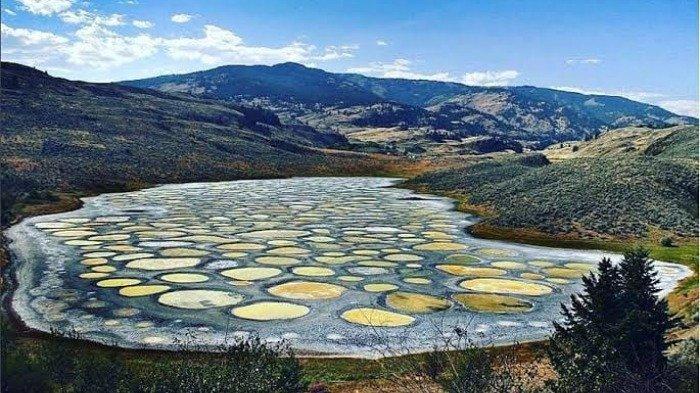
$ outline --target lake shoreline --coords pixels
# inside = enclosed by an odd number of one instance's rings
[[[31,328],[21,319],[12,306],[9,306],[13,300],[17,291],[4,291],[6,296],[3,296],[3,307],[9,316],[11,321],[18,326],[22,327],[26,330],[28,330],[33,334],[37,334],[41,336],[52,336],[51,334],[42,332]],[[305,353],[302,351],[298,354],[303,357],[314,358],[359,358],[356,356],[349,356],[341,354],[316,353],[312,352]],[[391,187],[401,188],[402,181],[396,181]],[[13,285],[16,285],[14,278],[16,271],[10,273],[9,277],[13,280]],[[458,210],[459,204],[456,199],[452,209]],[[495,346],[507,346],[512,345],[512,343],[500,343]],[[140,350],[151,351],[154,349],[146,349],[134,348],[133,350],[139,351]],[[13,271],[16,269],[4,269],[6,278],[8,277],[7,270]],[[468,233],[474,225],[470,225],[466,227]],[[533,342],[542,342],[541,338],[536,340],[527,340]],[[155,185],[147,188],[156,188],[161,185]],[[81,199],[81,208],[84,204],[83,197]],[[15,261],[17,256],[9,256]],[[419,192],[425,192],[425,190],[413,190]],[[115,195],[122,192],[114,192]],[[155,349],[157,351],[162,349]],[[89,199],[92,197],[86,197]]]

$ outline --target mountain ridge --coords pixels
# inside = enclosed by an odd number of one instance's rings
[[[443,134],[448,139],[458,140],[475,135],[497,135],[544,145],[562,141],[580,139],[608,129],[630,126],[662,127],[680,124],[697,124],[697,119],[675,114],[660,107],[616,96],[592,95],[532,86],[506,86],[498,87],[470,86],[454,82],[392,78],[378,78],[348,73],[333,73],[290,62],[269,66],[227,65],[201,71],[119,82],[124,85],[226,100],[248,105],[265,106],[290,122],[304,123],[303,118],[324,116],[329,108],[336,109],[365,107],[367,116],[377,118],[376,111],[370,108],[379,104],[406,106],[408,117],[384,116],[385,120],[379,124],[360,120],[346,126],[342,118],[326,118],[321,123],[339,125],[335,129],[345,136],[355,131],[358,122],[380,128],[405,128],[420,136],[412,141],[419,143],[435,132]],[[415,112],[411,108],[418,108],[432,112],[417,122],[413,121]],[[496,130],[490,131],[494,122],[499,124]]]

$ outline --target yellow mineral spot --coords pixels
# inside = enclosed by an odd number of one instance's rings
[[[296,241],[288,240],[271,240],[266,243],[273,246],[293,246],[297,244],[297,242]]]
[[[271,249],[267,251],[268,254],[283,255],[304,255],[309,253],[309,250],[303,248],[297,247],[280,247],[272,249]]]
[[[154,256],[154,254],[148,253],[133,253],[131,254],[125,254],[114,256],[112,259],[115,261],[128,261],[138,259],[149,258]]]
[[[386,302],[387,306],[400,311],[410,313],[427,313],[444,310],[450,307],[451,303],[446,299],[425,294],[398,291],[391,293],[386,296]]]
[[[397,266],[397,263],[393,262],[383,261],[361,261],[357,263],[357,264],[361,266],[380,267],[393,267]]]
[[[194,290],[179,290],[165,293],[158,297],[158,302],[164,305],[178,308],[189,309],[203,309],[228,306],[238,304],[243,300],[243,296],[239,294],[231,292],[216,290],[192,289]]]
[[[80,278],[87,279],[96,279],[108,277],[109,275],[108,273],[100,272],[90,272],[86,273],[83,273],[79,275]]]
[[[92,271],[97,272],[104,273],[108,273],[113,272],[117,270],[114,266],[104,265],[99,265],[91,268]]]
[[[387,283],[371,283],[363,286],[363,289],[368,292],[385,292],[395,290],[399,288],[398,286],[393,284]]]
[[[88,240],[97,241],[114,241],[125,240],[129,238],[129,234],[108,234],[106,235],[102,235],[92,236],[88,238]]]
[[[89,222],[91,220],[87,218],[64,218],[66,219],[61,219],[60,221],[68,223],[80,223],[80,224]]]
[[[459,284],[463,288],[477,292],[488,292],[502,294],[516,294],[534,296],[539,296],[549,294],[553,291],[551,287],[545,285],[506,279],[484,278],[478,278],[463,281]]]
[[[208,255],[210,252],[202,250],[187,248],[167,248],[160,250],[160,254],[167,257],[195,257]]]
[[[547,281],[551,283],[564,285],[570,283],[570,281],[562,278],[547,278]]]
[[[436,265],[436,268],[440,270],[448,273],[453,275],[462,276],[487,277],[495,277],[505,275],[507,271],[500,269],[489,267],[468,266],[460,265]]]
[[[81,260],[81,264],[89,266],[100,265],[109,263],[108,262],[108,260],[104,258],[89,258]]]
[[[315,258],[315,260],[322,263],[335,265],[347,263],[368,258],[369,257],[357,256],[336,256],[338,257],[330,256],[319,256]]]
[[[143,249],[141,248],[129,245],[110,245],[103,248],[113,251],[122,252],[133,252],[140,251]]]
[[[534,261],[530,261],[527,263],[533,266],[542,268],[554,266],[555,265],[553,262],[540,260],[532,260]]]
[[[128,268],[146,270],[168,270],[182,268],[186,268],[195,266],[200,263],[200,258],[147,258],[143,259],[138,259],[127,263],[126,266]]]
[[[529,272],[525,272],[520,274],[520,277],[525,279],[534,280],[540,280],[545,278],[543,275]]]
[[[208,281],[209,277],[203,274],[191,273],[171,273],[158,277],[163,281],[175,283],[196,283]]]
[[[432,242],[430,243],[426,243],[417,245],[413,247],[413,249],[423,251],[457,251],[466,249],[466,246],[462,244],[450,242]]]
[[[189,241],[201,243],[226,243],[231,242],[230,238],[212,235],[192,235],[190,236],[180,237],[176,240],[183,241]]]
[[[311,266],[299,266],[301,267],[296,267],[292,269],[292,273],[297,275],[306,276],[331,276],[335,274],[333,270],[328,268]]]
[[[227,244],[223,244],[216,247],[221,250],[232,251],[248,251],[261,250],[265,248],[265,246],[261,244],[255,243],[229,243]]]
[[[597,269],[597,266],[594,264],[584,263],[574,262],[570,262],[572,263],[567,263],[564,265],[566,268],[584,271],[586,273]]]
[[[550,268],[542,269],[548,277],[553,278],[573,279],[577,279],[584,275],[587,272],[580,270],[572,269],[557,267]]]
[[[83,257],[88,258],[103,258],[110,257],[117,254],[114,252],[92,252],[84,254],[83,253]]]
[[[356,308],[343,312],[340,317],[350,323],[376,327],[396,327],[410,325],[415,319],[413,317],[388,311],[374,308]]]
[[[308,300],[318,300],[336,298],[341,296],[346,289],[344,287],[332,284],[319,282],[307,281],[293,281],[278,285],[268,288],[268,292],[273,295],[286,298]]]
[[[132,286],[128,286],[120,288],[119,294],[126,297],[136,297],[147,296],[159,293],[164,292],[170,289],[170,286],[166,285],[136,285]]]
[[[244,252],[225,252],[227,253],[222,253],[222,257],[232,259],[244,257],[248,254]]]
[[[426,285],[431,283],[432,282],[430,279],[422,277],[408,277],[403,279],[404,282],[413,284],[422,285]]]
[[[83,237],[87,236],[98,235],[98,233],[93,231],[83,230],[62,230],[51,233],[52,236],[61,237]],[[99,239],[90,239],[96,241]],[[98,242],[94,244],[99,244]]]
[[[417,255],[411,254],[400,253],[397,253],[393,254],[387,255],[383,258],[389,261],[402,262],[412,262],[419,261],[423,259],[423,257]]]
[[[300,230],[295,230],[287,229],[289,230],[279,229],[270,229],[266,230],[262,230],[254,231],[243,233],[239,236],[266,239],[291,238],[296,238],[304,236],[311,234],[311,232]]]
[[[236,280],[249,281],[260,280],[270,278],[278,275],[282,273],[282,270],[276,268],[266,267],[244,267],[240,268],[235,268],[227,270],[221,271],[220,274],[227,277],[232,278]]]
[[[517,252],[511,250],[494,248],[483,248],[478,250],[478,253],[489,256],[500,257],[511,257],[517,255]]]
[[[280,265],[280,266],[297,264],[301,262],[298,259],[290,257],[280,256],[262,256],[255,259],[256,263],[271,265]]]
[[[96,241],[83,240],[79,240],[75,239],[77,240],[68,240],[64,242],[65,245],[74,246],[93,246],[102,244],[102,242]]]
[[[99,281],[95,284],[99,287],[108,287],[106,288],[115,287],[121,287],[134,285],[139,284],[141,280],[133,278],[114,278],[112,279],[107,279]]]
[[[234,308],[231,313],[237,317],[245,319],[260,321],[281,320],[298,318],[306,315],[311,311],[308,307],[301,305],[285,302],[263,301],[244,306]]]
[[[493,294],[481,294],[461,293],[453,295],[454,299],[470,311],[488,313],[518,313],[531,311],[533,307],[531,303],[515,297]]]
[[[76,227],[73,224],[64,222],[41,222],[34,224],[34,226],[39,229],[62,229]]]
[[[375,256],[380,254],[380,252],[376,250],[363,249],[360,249],[352,251],[353,254],[365,256]]]
[[[504,269],[515,270],[523,270],[527,268],[527,265],[523,263],[511,261],[499,261],[491,263],[491,266],[498,268]]]

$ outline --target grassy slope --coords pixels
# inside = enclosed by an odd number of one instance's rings
[[[649,249],[653,258],[680,263],[692,268],[695,274],[684,282],[669,298],[671,309],[683,316],[687,328],[696,329],[698,322],[698,160],[698,127],[676,127],[657,131],[646,129],[625,129],[620,133],[610,132],[593,141],[573,143],[579,148],[574,153],[571,144],[544,151],[554,162],[548,165],[542,155],[505,156],[455,169],[442,170],[417,176],[406,183],[407,187],[446,194],[460,200],[459,209],[482,214],[485,219],[470,229],[478,237],[500,239],[547,246],[623,251],[633,245],[641,245]],[[664,247],[659,244],[662,237],[671,235],[675,240],[675,247]]]

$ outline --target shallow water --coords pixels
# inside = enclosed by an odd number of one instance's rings
[[[541,339],[551,332],[551,321],[559,318],[559,304],[580,288],[579,278],[605,255],[619,261],[619,256],[600,252],[555,249],[475,239],[465,233],[464,227],[473,223],[476,217],[454,211],[452,200],[389,187],[398,180],[379,178],[297,178],[169,185],[139,191],[86,198],[84,207],[73,212],[30,218],[8,230],[19,285],[11,304],[26,325],[40,330],[75,331],[87,339],[127,347],[174,348],[183,340],[212,349],[230,339],[256,335],[270,342],[285,341],[302,353],[347,355],[367,357],[428,349],[452,336],[456,326],[469,332],[471,340],[482,345]],[[657,262],[665,294],[689,272],[684,266]]]

